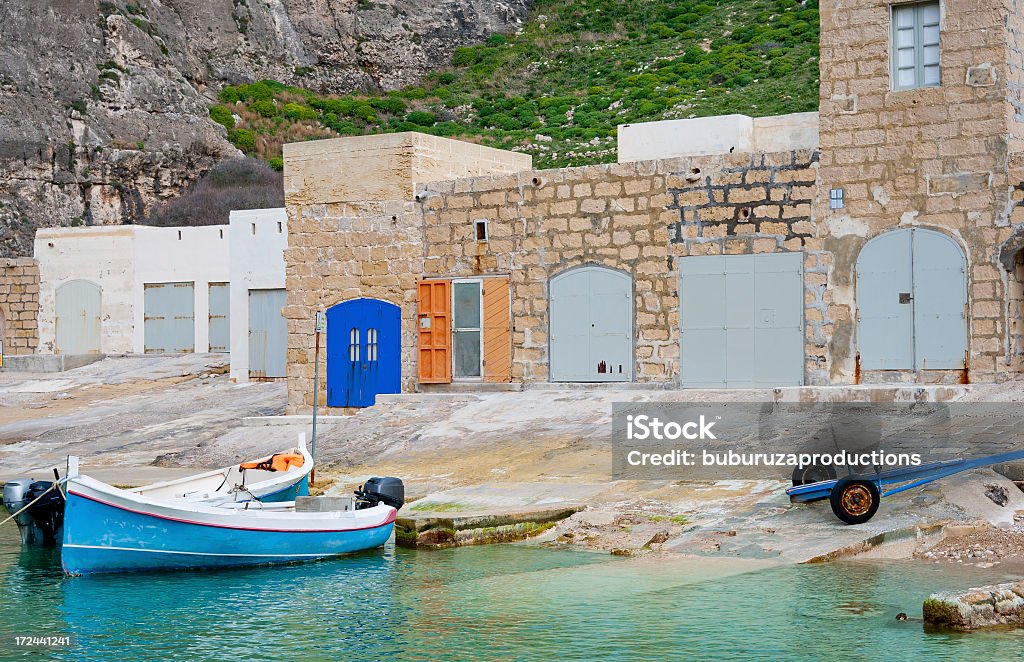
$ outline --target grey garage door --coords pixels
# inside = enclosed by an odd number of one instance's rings
[[[230,305],[230,289],[228,283],[209,283],[209,353],[229,353],[230,335],[229,315]]]
[[[286,305],[287,293],[283,288],[272,290],[249,290],[249,377],[255,379],[274,379],[286,377],[287,323],[280,311]]]
[[[862,370],[881,370],[964,369],[967,333],[966,318],[967,288],[966,259],[962,250],[951,238],[937,232],[919,228],[913,228],[885,233],[869,241],[862,250],[857,261],[858,350]]]
[[[71,280],[57,287],[55,293],[55,353],[66,355],[100,353],[101,313],[101,288],[92,282],[81,280]]]
[[[582,267],[563,272],[551,279],[549,290],[550,320],[550,381],[597,382],[631,381],[633,373],[633,319],[632,280],[630,276],[615,270],[599,267]]]
[[[803,253],[775,253],[771,254],[688,257],[680,259],[681,379],[683,388],[765,388],[802,385],[804,372],[803,289]]]
[[[171,283],[148,283],[144,285],[144,348],[146,353],[194,353],[195,345],[194,285],[190,282],[173,282]]]

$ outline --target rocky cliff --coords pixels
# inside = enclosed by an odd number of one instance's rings
[[[219,160],[241,156],[225,139],[224,129],[210,120],[207,113],[221,86],[270,78],[327,93],[389,89],[413,83],[432,68],[447,62],[454,48],[515,27],[526,14],[531,0],[6,0],[0,4],[0,256],[29,255],[37,226],[133,223],[141,218],[154,201],[171,196]]]

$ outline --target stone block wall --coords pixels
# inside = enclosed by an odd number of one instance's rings
[[[808,319],[813,319],[809,355],[819,355],[827,299],[823,269],[831,258],[822,255],[810,214],[815,193],[816,155],[810,151],[778,153],[720,155],[519,173],[515,176],[493,176],[429,185],[420,189],[425,228],[425,275],[432,277],[462,277],[493,273],[511,274],[513,339],[513,381],[526,382],[548,380],[548,281],[563,270],[591,263],[621,270],[634,277],[636,382],[677,383],[679,378],[679,303],[677,258],[690,255],[817,250],[807,255]],[[475,220],[487,220],[490,241],[476,241],[473,231]]]
[[[287,166],[285,172],[285,188],[289,204],[301,204],[401,200],[412,200],[415,186],[420,183],[475,176],[497,172],[515,172],[532,168],[532,157],[528,155],[415,132],[350,137],[286,144],[283,151]]]
[[[944,0],[941,33],[941,86],[893,91],[890,80],[890,2],[882,0],[849,3],[825,0],[821,6],[820,196],[814,213],[822,227],[824,247],[835,255],[830,271],[835,303],[854,307],[854,271],[858,252],[868,239],[892,228],[918,226],[945,233],[962,246],[968,258],[969,362],[971,380],[990,380],[1006,376],[1006,274],[998,269],[999,246],[1012,234],[1007,217],[1011,181],[1008,176],[1007,81],[1009,77],[1006,30],[1007,8],[1005,0]],[[832,377],[857,373],[855,315],[848,320],[837,321],[830,344]],[[864,381],[921,380],[955,380],[961,375],[888,373],[859,375]],[[843,188],[846,208],[830,211],[828,189]]]
[[[0,331],[3,341],[3,354],[8,355],[34,354],[38,345],[39,281],[39,269],[37,261],[33,258],[14,258],[12,259],[0,259]]]
[[[416,388],[416,283],[422,279],[506,274],[510,276],[514,383],[544,382],[548,379],[548,281],[569,267],[593,264],[619,269],[634,277],[636,382],[677,384],[679,377],[679,303],[677,258],[695,254],[806,250],[808,356],[817,370],[831,310],[825,272],[832,257],[823,252],[810,219],[817,168],[816,154],[810,150],[786,153],[725,155],[594,166],[459,179],[419,186],[416,202],[289,204],[289,247],[286,252],[289,338],[288,358],[289,412],[307,411],[312,404],[314,315],[317,309],[359,296],[376,297],[402,307],[403,390]],[[476,240],[475,221],[488,223],[488,241]],[[821,382],[823,373],[811,371],[807,379]]]

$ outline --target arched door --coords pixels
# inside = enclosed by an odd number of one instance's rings
[[[890,370],[965,369],[967,338],[966,308],[967,300],[966,258],[960,246],[951,238],[938,232],[920,228],[912,228],[885,233],[869,241],[861,251],[857,263],[858,351],[862,370]]]
[[[622,272],[604,267],[588,266],[565,271],[552,278],[549,285],[550,329],[550,381],[583,382],[600,382],[631,381],[633,377],[633,322],[632,277]]]
[[[101,288],[94,283],[84,280],[73,280],[64,283],[57,287],[55,293],[55,353],[68,355],[100,353],[101,315]]]
[[[337,304],[327,310],[327,401],[329,407],[373,407],[377,394],[401,393],[401,311],[397,305],[376,299],[360,298]]]

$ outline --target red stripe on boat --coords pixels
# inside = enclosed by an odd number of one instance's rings
[[[373,529],[382,527],[397,521],[397,511],[393,508],[384,522],[370,526],[342,529],[278,529],[245,527],[194,521],[182,519],[150,512],[137,510],[105,501],[101,499],[70,490],[68,490],[68,494],[96,502],[113,508],[160,519],[199,526],[249,531],[266,532],[297,533],[338,533]]]

